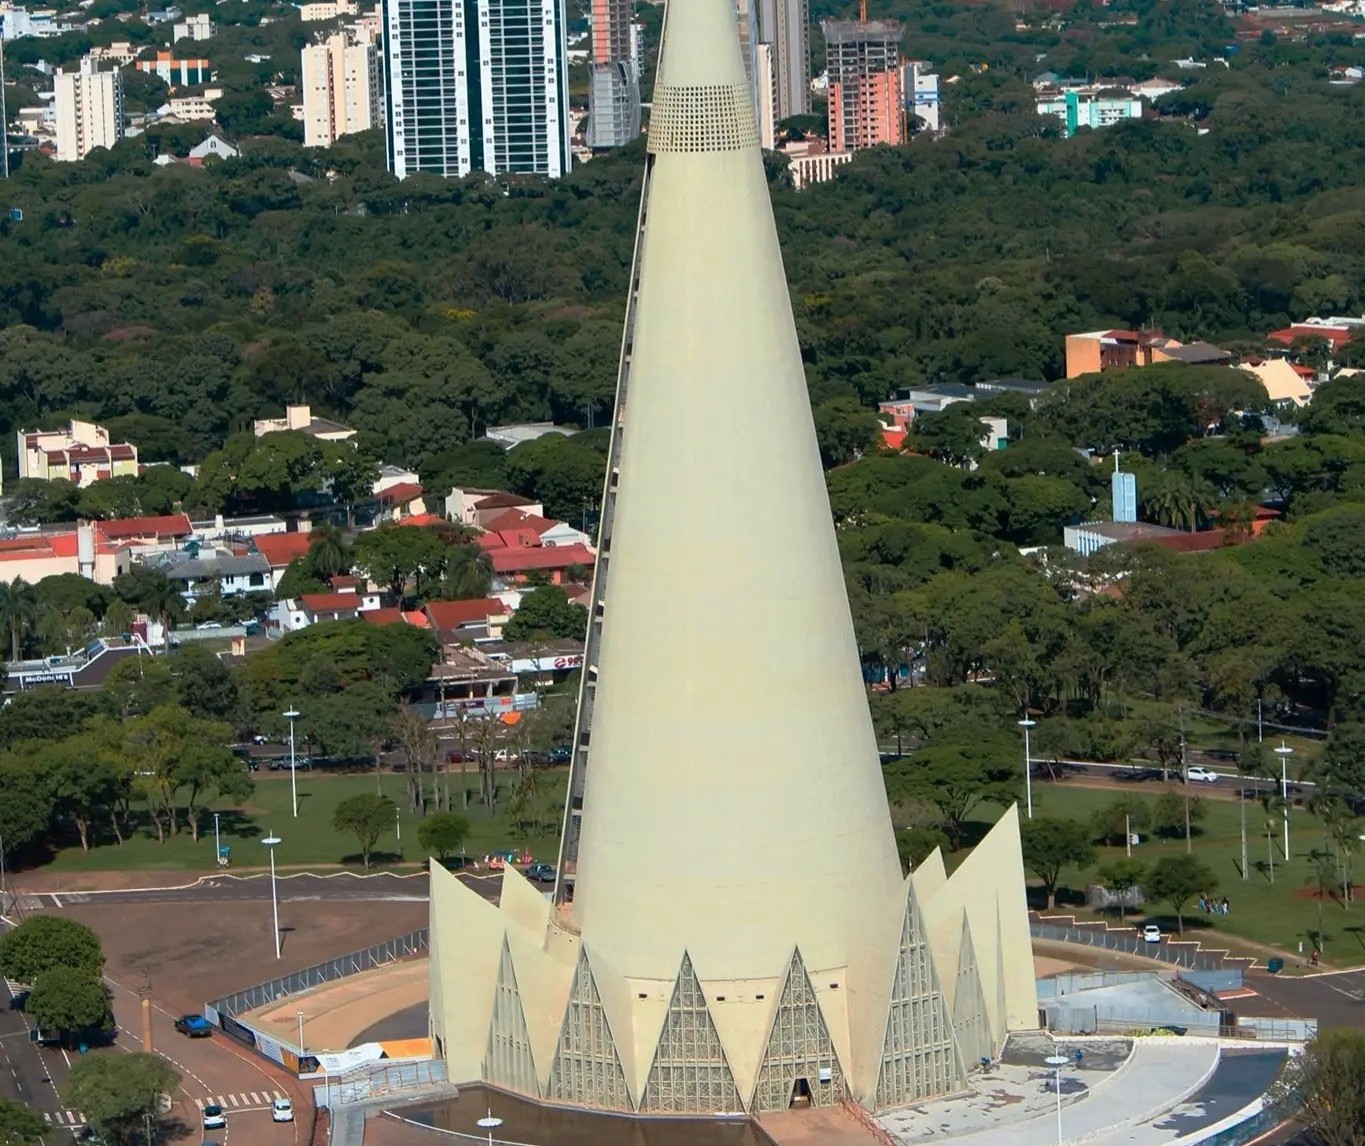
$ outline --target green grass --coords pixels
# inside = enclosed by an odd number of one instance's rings
[[[1194,855],[1210,866],[1218,878],[1217,897],[1228,896],[1231,910],[1227,916],[1205,915],[1196,902],[1185,913],[1186,934],[1214,947],[1239,937],[1295,953],[1301,940],[1307,955],[1318,928],[1318,903],[1309,893],[1318,887],[1317,866],[1310,854],[1325,848],[1321,821],[1300,806],[1290,810],[1290,862],[1284,863],[1282,821],[1276,817],[1274,837],[1274,883],[1270,882],[1264,812],[1257,802],[1246,803],[1249,869],[1245,882],[1241,874],[1240,812],[1237,800],[1206,799],[1207,814],[1192,840]],[[1339,885],[1335,897],[1322,905],[1326,960],[1335,965],[1365,965],[1365,892],[1351,908],[1341,906]],[[1113,790],[1079,788],[1065,784],[1034,784],[1034,815],[1084,818],[1121,794]],[[1133,857],[1150,863],[1165,855],[1184,854],[1184,834],[1173,840],[1158,839],[1143,831],[1141,843],[1133,848]],[[1099,849],[1096,867],[1063,873],[1062,885],[1077,894],[1096,879],[1097,868],[1125,855],[1123,847]],[[1151,917],[1174,928],[1175,917],[1166,903],[1149,904]],[[993,821],[999,810],[991,806],[974,817]],[[1153,804],[1157,794],[1139,790],[1135,794]],[[1059,911],[1068,912],[1074,909],[1059,895]]]
[[[280,838],[275,861],[282,867],[344,863],[360,865],[355,837],[337,834],[331,826],[336,805],[349,796],[377,791],[374,773],[338,775],[302,771],[298,773],[299,818],[292,817],[288,772],[259,774],[253,796],[239,804],[220,802],[209,810],[219,812],[222,843],[231,848],[232,869],[268,866],[268,853],[259,841],[271,832]],[[555,860],[567,774],[566,769],[540,772],[542,791],[536,801],[535,827],[525,831],[512,825],[504,811],[516,773],[499,773],[500,793],[498,815],[491,819],[477,801],[477,775],[471,772],[465,779],[471,793],[469,809],[462,809],[459,772],[451,775],[453,809],[467,816],[472,827],[466,850],[471,856],[506,847],[525,847],[539,859]],[[196,843],[182,824],[182,834],[159,844],[151,827],[141,827],[121,846],[105,840],[87,852],[63,842],[46,868],[57,871],[216,870],[213,815],[205,813],[201,819],[201,837]],[[392,830],[379,840],[371,863],[418,862],[426,858],[418,846],[416,828],[421,819],[408,810],[403,775],[386,771],[379,779],[381,792],[393,799],[400,809],[401,847]]]

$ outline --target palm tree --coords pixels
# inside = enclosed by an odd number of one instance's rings
[[[350,555],[342,533],[334,524],[322,524],[311,530],[307,562],[314,576],[327,583],[333,577],[346,572],[350,567]]]
[[[11,661],[18,661],[21,656],[21,649],[24,639],[36,618],[38,609],[36,592],[33,586],[19,577],[8,584],[0,583],[0,620],[9,631],[11,648]]]
[[[185,602],[176,586],[164,574],[156,579],[149,579],[144,588],[139,604],[144,611],[162,625],[168,645],[169,635],[175,621],[185,613]]]
[[[484,597],[491,586],[492,574],[491,557],[474,545],[461,545],[450,554],[443,586],[443,594],[456,599],[470,599]]]

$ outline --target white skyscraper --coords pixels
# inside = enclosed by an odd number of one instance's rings
[[[459,177],[479,169],[496,174],[522,173],[558,177],[570,168],[564,0],[383,0],[389,169],[401,179],[420,171]]]
[[[81,160],[93,149],[111,147],[123,137],[123,102],[121,77],[117,71],[100,72],[95,61],[83,59],[77,72],[58,72],[54,78],[57,154],[57,161],[70,162]]]
[[[305,145],[311,147],[326,147],[342,136],[369,129],[383,122],[382,92],[377,52],[369,40],[352,44],[344,33],[335,33],[324,42],[304,47],[301,56],[301,67]]]

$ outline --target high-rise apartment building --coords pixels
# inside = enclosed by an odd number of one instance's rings
[[[124,136],[122,78],[116,70],[100,72],[96,61],[82,60],[77,72],[58,72],[54,79],[54,106],[56,121],[57,161],[69,162],[81,160],[93,149],[111,147]]]
[[[777,107],[777,89],[773,45],[766,43],[755,44],[753,69],[750,81],[753,88],[757,124],[761,148],[772,150],[776,147]]]
[[[521,173],[557,177],[569,169],[567,54],[563,0],[384,0],[386,114],[390,170],[401,179],[418,171],[460,177],[478,169],[495,174]]]
[[[881,144],[900,144],[905,140],[905,114],[900,52],[903,23],[893,20],[874,21],[826,21],[822,23],[827,47],[828,90],[828,125],[830,149],[835,152],[852,151]]]
[[[335,33],[323,42],[305,47],[301,55],[301,77],[305,147],[326,147],[342,136],[369,129],[383,122],[382,90],[376,49],[368,40],[352,44],[344,33]]]
[[[777,120],[811,113],[809,31],[810,17],[808,0],[740,0],[744,3],[757,3],[756,42],[771,44],[776,88]]]
[[[591,0],[591,26],[592,58],[589,91],[588,146],[596,150],[620,146],[639,136],[640,125],[639,75],[634,61],[631,0]]]

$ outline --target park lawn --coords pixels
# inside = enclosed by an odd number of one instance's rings
[[[354,836],[337,834],[331,824],[336,805],[350,796],[377,791],[375,773],[343,774],[303,771],[298,772],[299,816],[292,818],[289,773],[260,773],[254,794],[243,802],[221,801],[209,809],[218,812],[222,845],[231,848],[231,869],[264,867],[269,864],[268,850],[259,841],[271,832],[281,839],[275,856],[279,868],[340,864],[360,867],[359,849]],[[511,824],[505,810],[516,773],[499,773],[500,797],[497,817],[490,818],[478,802],[477,774],[472,772],[463,779],[471,794],[469,809],[461,808],[459,772],[450,775],[454,808],[469,818],[471,829],[466,849],[470,857],[505,848],[525,848],[537,858],[555,862],[567,776],[567,769],[540,771],[541,789],[533,816],[535,826],[520,830]],[[46,870],[64,871],[147,870],[202,872],[216,870],[213,815],[203,814],[200,839],[193,842],[187,829],[159,844],[150,826],[138,828],[122,846],[106,841],[86,852],[73,845],[57,850]],[[425,859],[416,841],[419,818],[407,808],[403,775],[387,771],[379,776],[379,789],[399,806],[400,843],[392,829],[378,841],[371,863],[376,867],[401,861],[414,864]]]
[[[1300,806],[1290,810],[1291,862],[1284,863],[1282,820],[1274,818],[1274,883],[1270,881],[1265,816],[1259,803],[1247,802],[1249,879],[1241,879],[1240,807],[1236,800],[1207,799],[1208,814],[1192,839],[1193,852],[1218,876],[1218,886],[1207,891],[1230,900],[1228,916],[1205,915],[1196,901],[1185,909],[1185,935],[1215,947],[1224,941],[1219,936],[1239,937],[1295,954],[1301,941],[1306,958],[1318,930],[1318,868],[1313,853],[1321,854],[1325,846],[1321,821]],[[1365,964],[1365,896],[1357,907],[1343,908],[1338,885],[1334,896],[1322,904],[1325,961],[1340,966]],[[1035,816],[1085,818],[1123,793],[1110,789],[1082,788],[1063,783],[1034,785]],[[1096,866],[1082,872],[1072,869],[1063,873],[1061,888],[1070,888],[1074,896],[1059,896],[1059,912],[1070,912],[1101,866],[1125,856],[1123,847],[1099,848]],[[1150,863],[1165,855],[1184,854],[1185,837],[1165,841],[1143,831],[1141,843],[1133,848],[1133,857]],[[1150,918],[1173,931],[1177,922],[1168,904],[1150,904]],[[993,821],[1001,809],[987,806],[974,817]],[[1154,805],[1158,793],[1138,790],[1132,793]]]

